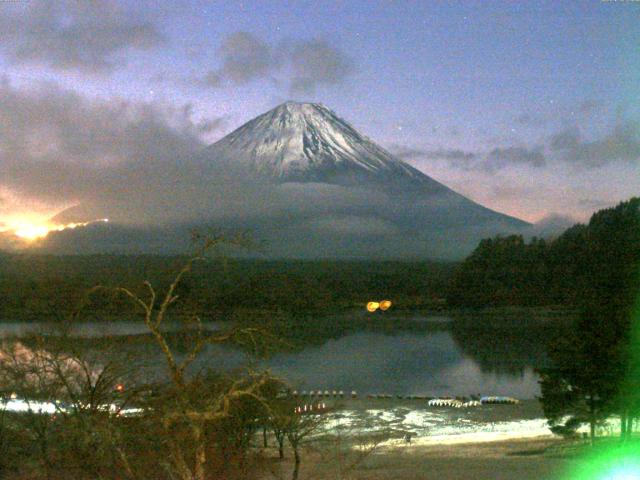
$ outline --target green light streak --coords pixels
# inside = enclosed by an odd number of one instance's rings
[[[595,447],[594,451],[581,460],[577,465],[572,465],[569,474],[563,478],[567,480],[640,480],[640,444],[636,442],[632,442],[604,448]]]
[[[586,450],[577,462],[571,464],[562,480],[640,480],[640,438],[637,433],[632,433],[626,442],[622,442],[617,436],[619,432],[615,432],[614,437],[602,440],[602,444],[591,447],[585,445]],[[636,295],[631,314],[626,358],[628,363],[625,377],[621,386],[621,402],[627,404],[631,415],[640,415],[640,293]],[[640,417],[635,419],[640,422]],[[637,273],[640,280],[640,272]]]

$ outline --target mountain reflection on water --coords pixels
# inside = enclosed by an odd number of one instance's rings
[[[457,345],[466,356],[474,360],[483,372],[519,376],[524,375],[526,371],[532,367],[537,368],[544,366],[547,359],[546,352],[547,342],[558,334],[557,328],[548,326],[530,326],[523,328],[488,326],[490,327],[472,327],[453,323],[450,332]]]
[[[507,358],[503,361],[499,358],[485,365],[464,350],[449,330],[440,332],[406,333],[396,335],[368,332],[350,334],[336,340],[330,340],[320,346],[306,348],[303,352],[278,354],[267,362],[275,373],[289,379],[297,388],[310,390],[329,389],[356,390],[361,393],[383,393],[395,395],[445,395],[496,394],[516,396],[520,398],[532,398],[539,393],[534,363],[526,362],[535,356],[525,351],[521,359]],[[482,358],[492,356],[488,351]],[[487,342],[489,349],[493,343]],[[471,351],[478,347],[477,342]]]
[[[347,332],[316,338],[312,345],[304,345],[295,351],[282,351],[265,360],[254,362],[254,367],[271,369],[273,373],[289,381],[293,387],[302,390],[355,390],[361,395],[380,393],[395,395],[509,395],[524,399],[533,398],[540,393],[535,368],[545,365],[545,345],[558,329],[543,325],[530,324],[525,327],[510,325],[497,326],[486,322],[459,322],[436,316],[431,323],[428,316],[419,318],[420,327],[396,332],[368,330]],[[90,346],[99,361],[101,350],[133,360],[143,369],[148,370],[148,379],[158,373],[159,353],[153,343],[141,340],[137,321],[108,323],[84,323],[76,332],[76,338]],[[211,368],[225,370],[240,368],[251,360],[247,354],[229,345],[210,345],[193,366],[194,369]],[[13,324],[0,323],[0,336],[21,336],[34,329],[22,331]],[[214,330],[221,325],[209,325]]]

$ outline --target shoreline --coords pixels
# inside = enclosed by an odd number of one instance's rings
[[[407,448],[412,449],[427,448],[443,446],[452,447],[476,446],[488,444],[515,443],[523,443],[540,441],[543,442],[562,441],[562,438],[555,435],[551,432],[547,433],[533,432],[529,435],[521,433],[515,434],[509,432],[479,433],[465,433],[453,435],[441,435],[418,437],[412,437],[409,444],[403,439],[391,439],[381,443],[379,447],[390,450]]]
[[[465,440],[451,443],[447,442],[416,443],[412,440],[411,445],[403,442],[389,445],[380,444],[381,452],[391,454],[401,451],[416,454],[421,453],[436,456],[447,456],[472,457],[485,456],[489,453],[494,454],[504,454],[528,456],[544,454],[543,449],[567,442],[560,437],[551,434],[546,436],[497,438],[485,441],[479,440],[475,441]]]
[[[551,480],[562,479],[577,466],[580,460],[546,453],[551,449],[562,444],[564,439],[557,438],[525,438],[476,443],[413,445],[399,445],[393,448],[376,447],[359,451],[343,452],[337,459],[310,448],[306,451],[303,459],[300,479],[347,478],[355,480],[469,480]],[[272,459],[274,469],[286,479],[293,466],[291,455],[287,451],[284,462],[278,461],[276,449],[270,448],[268,456]]]

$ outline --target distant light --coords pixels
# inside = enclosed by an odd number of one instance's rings
[[[384,300],[380,302],[376,302],[372,301],[367,303],[366,308],[369,312],[373,313],[379,309],[382,311],[386,311],[387,310],[392,306],[392,302],[389,300]]]
[[[116,384],[115,389],[118,393],[120,393],[124,392],[125,388],[123,384],[119,383],[120,384]]]
[[[32,241],[41,238],[45,237],[49,232],[49,228],[43,225],[23,224],[14,230],[15,235],[26,240]]]
[[[31,217],[16,218],[6,222],[4,227],[0,229],[0,233],[6,232],[10,232],[21,239],[30,242],[36,241],[46,237],[51,232],[56,232],[83,227],[99,222],[108,223],[109,219],[105,218],[84,222],[61,224],[57,224],[45,219],[39,219]]]

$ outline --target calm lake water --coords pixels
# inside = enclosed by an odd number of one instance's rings
[[[298,390],[355,390],[361,395],[380,393],[396,395],[506,395],[529,400],[539,394],[538,378],[533,369],[544,364],[544,343],[551,334],[548,328],[531,327],[479,328],[458,325],[446,317],[418,317],[421,323],[435,322],[441,327],[430,331],[413,331],[394,334],[370,331],[347,334],[339,338],[327,339],[293,353],[279,353],[267,360],[258,362],[257,367],[270,367],[273,373],[286,379]],[[106,323],[88,322],[76,326],[70,334],[83,341],[94,341],[108,336],[117,338],[109,347],[110,354],[133,355],[140,360],[140,366],[161,364],[155,345],[148,342],[129,342],[130,338],[146,333],[144,325],[139,321],[120,321]],[[211,346],[193,368],[207,368],[230,369],[239,368],[251,360],[242,352],[229,346]],[[0,322],[0,337],[21,337],[49,327],[43,325]],[[212,323],[206,327],[217,330],[221,325]]]
[[[533,365],[523,366],[514,371],[491,371],[483,368],[479,362],[465,353],[455,341],[451,332],[423,333],[410,333],[391,336],[379,333],[366,332],[348,335],[337,340],[330,340],[318,347],[308,347],[302,353],[278,355],[268,362],[274,372],[286,378],[300,389],[355,390],[362,393],[377,393],[430,396],[483,394],[490,395],[509,395],[521,398],[532,398],[539,393],[536,375],[533,370]]]

